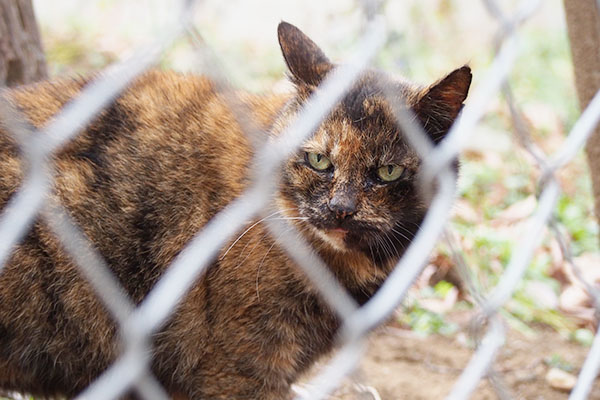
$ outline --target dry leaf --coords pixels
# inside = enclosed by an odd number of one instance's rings
[[[564,289],[559,298],[559,308],[571,317],[580,320],[582,325],[593,324],[595,319],[595,311],[591,304],[590,298],[586,291],[581,287],[576,285],[569,285]]]
[[[475,224],[480,222],[481,220],[480,212],[479,212],[471,205],[469,201],[462,199],[458,199],[455,203],[453,207],[453,218],[461,220],[467,223]]]
[[[576,266],[580,271],[585,281],[592,285],[596,284],[600,282],[600,254],[588,252],[581,255],[573,260]],[[576,277],[570,266],[569,271],[571,282],[575,284],[581,285],[580,281]]]
[[[557,368],[551,368],[548,372],[545,378],[548,383],[552,388],[563,391],[569,391],[575,386],[577,378],[573,375],[567,372]]]
[[[444,297],[443,299],[431,298],[427,298],[419,300],[419,305],[426,309],[435,313],[442,314],[452,310],[457,301],[459,292],[456,287],[452,287]]]
[[[537,205],[537,201],[535,196],[531,195],[530,196],[513,204],[507,208],[497,215],[495,219],[497,224],[509,224],[517,222],[525,219],[531,216],[535,210]]]

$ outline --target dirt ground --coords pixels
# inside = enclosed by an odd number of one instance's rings
[[[419,337],[408,331],[389,325],[372,334],[367,353],[358,370],[330,399],[335,400],[398,400],[445,399],[474,352],[463,334],[446,337],[438,335]],[[570,371],[571,377],[577,376],[589,349],[578,344],[567,340],[548,328],[539,328],[535,337],[526,337],[519,332],[509,331],[505,346],[501,350],[494,365],[494,370],[501,379],[501,383],[507,388],[511,399],[555,400],[568,398],[568,390],[560,390],[552,388],[546,377],[551,368],[558,366],[562,369]],[[487,380],[483,378],[472,398],[477,400],[502,399]],[[600,383],[598,379],[588,399],[600,399]]]
[[[388,324],[370,335],[367,353],[359,367],[330,398],[330,400],[440,400],[447,396],[474,352],[464,332],[449,337],[438,335],[422,337],[392,324]],[[471,399],[478,400],[506,399],[521,400],[560,400],[568,398],[568,390],[553,389],[547,379],[548,372],[557,366],[568,371],[573,380],[578,374],[589,348],[565,339],[549,328],[537,327],[535,337],[526,336],[513,330],[508,332],[506,343],[497,357],[494,366],[494,371],[506,389],[507,397],[500,397],[486,378],[482,380]],[[600,379],[597,379],[588,399],[600,399]],[[306,390],[307,386],[300,384],[300,390]],[[19,400],[25,397],[12,397]]]

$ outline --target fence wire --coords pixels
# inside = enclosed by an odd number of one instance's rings
[[[319,399],[327,397],[357,365],[363,353],[368,332],[387,318],[403,300],[409,288],[421,272],[435,243],[444,232],[457,266],[480,311],[472,322],[479,347],[446,399],[468,399],[482,378],[487,376],[500,398],[512,398],[493,366],[495,356],[505,342],[506,328],[498,312],[511,297],[522,278],[546,227],[550,227],[577,276],[585,283],[600,316],[600,297],[596,288],[581,277],[565,239],[552,218],[561,188],[554,174],[572,160],[585,143],[600,119],[600,93],[596,95],[555,154],[546,155],[531,139],[512,96],[507,78],[516,60],[520,25],[535,13],[541,0],[524,1],[514,14],[506,14],[495,0],[482,0],[487,10],[498,22],[496,56],[481,80],[481,85],[473,90],[460,118],[440,145],[434,147],[402,104],[382,88],[394,110],[398,125],[424,161],[420,184],[432,203],[419,231],[385,283],[367,303],[359,307],[299,233],[286,221],[271,218],[270,202],[275,191],[275,177],[280,166],[311,134],[377,54],[388,38],[379,0],[359,2],[366,21],[363,33],[351,57],[323,82],[285,132],[272,142],[260,142],[248,113],[227,84],[212,50],[203,40],[201,27],[194,27],[190,19],[195,1],[181,1],[170,25],[154,41],[152,46],[115,65],[86,87],[39,133],[4,99],[0,99],[0,117],[18,142],[30,169],[21,186],[0,217],[0,273],[16,243],[25,235],[36,217],[42,217],[78,266],[118,325],[123,343],[122,355],[77,398],[84,399],[102,399],[117,398],[132,389],[143,399],[168,399],[167,394],[150,370],[151,338],[162,326],[217,254],[252,217],[261,217],[277,243],[306,274],[343,323],[336,353],[304,390],[298,392],[298,399]],[[137,77],[158,60],[165,50],[181,37],[187,37],[205,67],[203,72],[214,80],[242,128],[254,144],[261,149],[252,174],[253,180],[244,193],[219,213],[197,234],[177,257],[142,303],[135,306],[103,260],[60,204],[47,201],[54,174],[50,165],[51,156],[75,136]],[[467,263],[446,227],[456,193],[456,178],[452,163],[464,148],[491,101],[502,93],[508,104],[517,139],[532,156],[542,173],[538,185],[537,210],[497,285],[487,296],[471,280]],[[600,368],[600,334],[597,334],[570,399],[585,399]]]

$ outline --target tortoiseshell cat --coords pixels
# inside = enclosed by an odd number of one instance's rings
[[[57,173],[54,192],[102,255],[136,304],[141,302],[176,255],[200,228],[246,187],[253,150],[216,86],[205,78],[157,71],[144,74],[53,160]],[[382,83],[404,99],[435,142],[441,140],[462,108],[471,80],[470,68],[461,67],[430,87],[420,87],[373,70],[365,72],[316,132],[282,169],[276,202],[282,216],[291,217],[298,228],[357,301],[364,303],[378,288],[416,232],[427,208],[414,185],[421,160],[403,138],[379,89]],[[339,321],[260,222],[226,252],[224,248],[155,339],[153,371],[171,396],[192,399],[281,399],[289,396],[290,384],[331,346]],[[0,390],[27,392],[42,396],[76,396],[120,355],[116,326],[89,285],[40,219],[13,252],[0,277]],[[288,96],[239,95],[252,112],[252,118],[273,137],[282,131],[334,65],[311,40],[291,24],[281,23],[278,28],[279,42],[296,91]],[[85,81],[67,80],[36,84],[4,93],[39,128],[83,88]],[[0,206],[2,210],[20,185],[24,172],[18,147],[0,121]]]

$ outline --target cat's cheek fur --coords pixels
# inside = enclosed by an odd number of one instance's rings
[[[329,179],[326,173],[322,173],[311,170],[308,166],[302,163],[291,163],[284,169],[281,180],[281,193],[294,202],[298,210],[307,214],[301,216],[306,217],[313,217],[309,211],[325,201],[328,195],[329,189]]]

